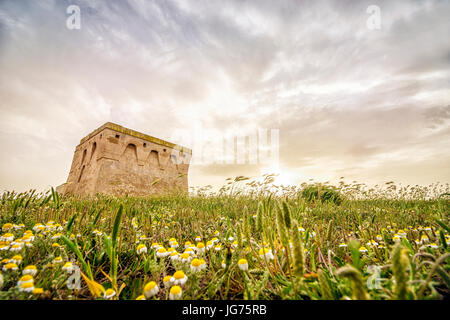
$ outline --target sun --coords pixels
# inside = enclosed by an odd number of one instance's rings
[[[264,168],[261,171],[261,175],[266,174],[275,174],[274,180],[273,184],[276,185],[291,186],[298,185],[300,180],[300,175],[297,171],[285,169],[275,165],[272,165],[272,166]]]

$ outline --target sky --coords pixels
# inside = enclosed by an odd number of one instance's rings
[[[278,173],[277,183],[296,184],[307,181],[338,181],[340,177],[370,184],[392,181],[404,184],[450,183],[450,1],[320,1],[274,1],[268,0],[240,1],[170,1],[116,0],[104,1],[0,0],[0,190],[42,190],[66,182],[75,148],[84,136],[108,121],[194,149],[189,174],[189,186],[223,185],[226,178],[242,175],[255,178],[265,173]],[[224,141],[235,141],[237,146],[226,150]],[[79,7],[79,16],[67,7],[72,5]]]

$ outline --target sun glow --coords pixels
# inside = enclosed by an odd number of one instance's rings
[[[279,185],[287,186],[298,185],[300,181],[300,174],[297,172],[293,170],[288,170],[275,165],[261,169],[261,175],[268,174],[273,174],[275,175],[273,183],[275,185],[281,186]]]

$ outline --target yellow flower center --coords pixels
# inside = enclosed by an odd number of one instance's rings
[[[173,276],[175,279],[180,280],[178,279],[183,279],[185,276],[184,272],[180,270],[178,271],[176,271]]]
[[[195,267],[199,267],[202,263],[201,260],[197,259],[193,259],[191,263],[191,265]]]
[[[185,252],[183,253],[182,253],[180,257],[183,259],[188,259],[190,257],[189,253]]]
[[[146,292],[153,289],[156,285],[156,282],[154,281],[150,281],[152,282],[147,283],[144,288],[145,293]]]
[[[20,280],[20,281],[24,281],[22,282],[33,280],[33,277],[30,275],[25,275],[21,277]]]
[[[240,259],[238,262],[238,264],[247,264],[248,263],[246,259]]]
[[[33,287],[35,285],[31,282],[26,282],[21,284],[21,288],[25,289]]]
[[[163,282],[169,282],[171,278],[171,277],[169,274],[167,277],[166,275],[163,279]]]

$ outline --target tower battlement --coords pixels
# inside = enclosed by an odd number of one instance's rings
[[[58,188],[60,192],[69,194],[82,195],[92,195],[98,193],[117,195],[145,195],[175,191],[188,191],[188,174],[189,164],[192,154],[192,150],[158,138],[129,129],[113,123],[107,122],[82,139],[76,148],[68,178],[66,183]]]

